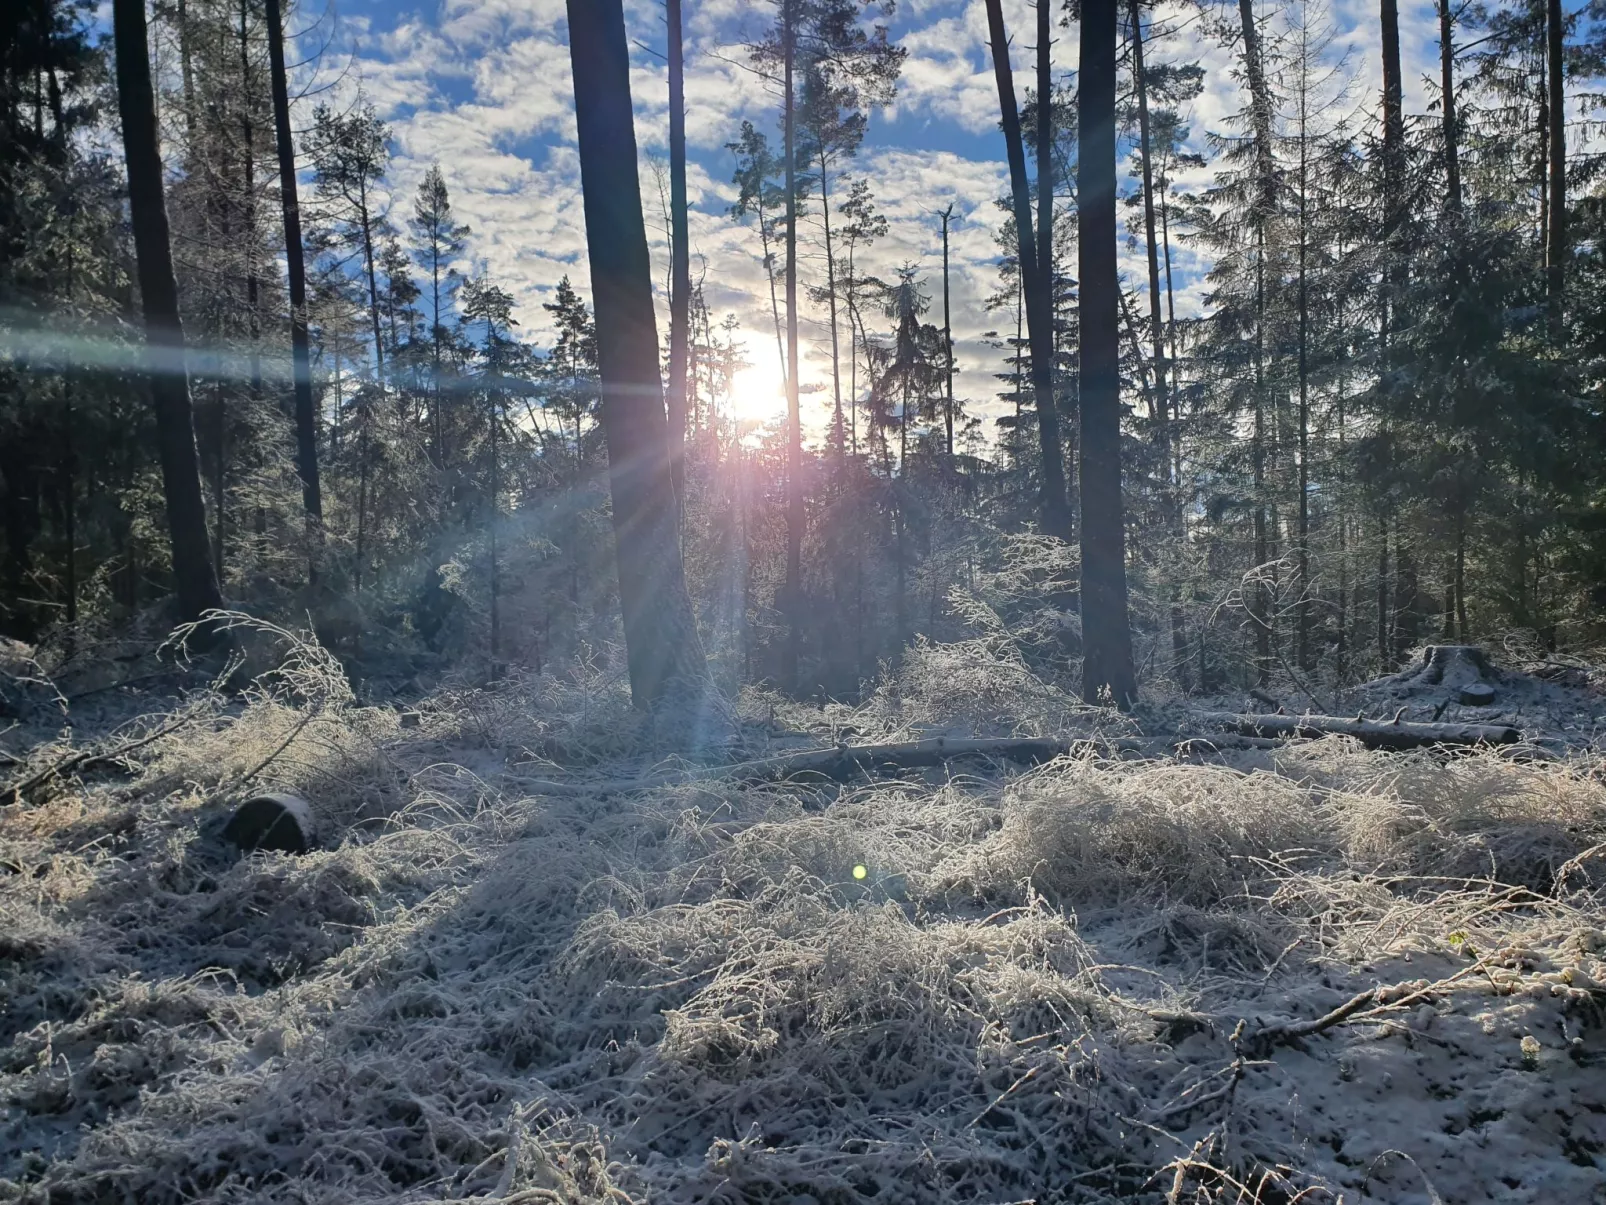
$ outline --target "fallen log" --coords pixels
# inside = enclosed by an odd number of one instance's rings
[[[1126,753],[1160,753],[1172,747],[1168,743],[1132,738],[1109,739],[1007,738],[938,738],[909,742],[813,749],[740,763],[670,770],[627,780],[595,781],[568,781],[526,780],[520,784],[535,793],[570,796],[605,795],[713,780],[748,782],[776,781],[807,775],[833,781],[845,781],[863,773],[938,765],[966,757],[989,758],[1025,764],[1041,764],[1068,753],[1090,753],[1114,757]]]
[[[1433,724],[1355,720],[1327,716],[1243,715],[1209,713],[1196,717],[1207,726],[1233,735],[1165,738],[928,738],[920,741],[804,750],[741,763],[670,769],[628,780],[525,780],[518,784],[535,794],[577,797],[619,794],[706,781],[763,782],[808,776],[835,782],[848,781],[862,774],[938,765],[966,757],[985,758],[1034,765],[1071,753],[1113,757],[1131,755],[1196,757],[1229,749],[1267,749],[1293,739],[1311,739],[1334,734],[1352,736],[1371,748],[1400,750],[1438,745],[1484,745],[1516,743],[1519,730],[1501,725]]]
[[[1251,737],[1292,738],[1312,739],[1332,735],[1342,735],[1357,739],[1368,748],[1397,751],[1441,745],[1502,745],[1516,743],[1520,738],[1519,730],[1511,726],[1473,723],[1429,723],[1356,719],[1316,715],[1235,715],[1227,713],[1207,713],[1197,718],[1213,727]]]

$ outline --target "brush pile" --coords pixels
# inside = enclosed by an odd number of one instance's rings
[[[0,807],[0,1201],[593,1202],[1312,1202],[1346,1200],[1606,1201],[1606,762],[1588,750],[1524,758],[1504,749],[1376,752],[1343,737],[1225,750],[1208,765],[1174,756],[1067,756],[1030,768],[974,761],[851,780],[688,777],[621,792],[585,788],[662,772],[608,669],[439,691],[409,712],[358,705],[335,664],[304,636],[269,630],[278,657],[243,693],[216,685],[129,717],[137,699],[6,736],[8,783],[39,782]],[[735,759],[843,740],[907,741],[958,712],[971,735],[1131,737],[1135,722],[1081,709],[1054,689],[999,690],[976,647],[923,650],[863,708],[817,710],[750,693],[717,721]],[[314,801],[322,849],[244,854],[221,837],[233,804],[267,790]]]

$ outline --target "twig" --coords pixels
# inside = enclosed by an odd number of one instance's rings
[[[1476,964],[1466,968],[1447,978],[1435,982],[1409,981],[1391,985],[1382,985],[1357,994],[1322,1017],[1300,1022],[1290,1022],[1266,1027],[1244,1037],[1245,1048],[1264,1052],[1272,1046],[1314,1036],[1348,1021],[1372,1019],[1385,1009],[1393,1011],[1427,998],[1482,968],[1482,959]]]
[[[81,691],[65,696],[67,702],[75,702],[102,693],[124,687],[136,685],[175,675],[181,675],[189,672],[186,668],[175,666],[144,675],[140,675]]]
[[[66,758],[7,789],[13,803],[20,802],[23,796],[61,774],[98,763],[116,760],[165,736],[197,718],[199,712],[191,712],[145,736],[125,743],[110,750],[98,753],[91,750],[85,750]]]
[[[248,783],[277,758],[300,734],[315,717],[316,713],[309,712],[304,714],[291,731],[277,747],[239,780],[236,786],[242,786]]]

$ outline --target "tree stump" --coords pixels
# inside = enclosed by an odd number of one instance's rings
[[[1397,697],[1444,692],[1465,705],[1486,706],[1495,702],[1498,676],[1481,647],[1467,645],[1431,645],[1424,649],[1421,661],[1380,682],[1389,687]]]
[[[307,852],[314,847],[315,825],[311,808],[306,800],[291,794],[270,793],[252,797],[238,807],[223,830],[224,838],[244,850],[274,850],[298,854]]]

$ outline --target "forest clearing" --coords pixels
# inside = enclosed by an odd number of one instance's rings
[[[779,779],[658,762],[668,781],[631,788],[657,760],[617,669],[439,690],[400,707],[356,704],[338,663],[315,645],[258,629],[258,658],[278,663],[231,692],[201,682],[181,698],[107,690],[70,705],[72,738],[46,706],[10,784],[100,751],[0,808],[0,1005],[6,1201],[605,1201],[1600,1201],[1606,1129],[1606,793],[1599,670],[1572,669],[1568,685],[1498,671],[1502,702],[1479,713],[1521,726],[1522,744],[1388,753],[1343,736],[1279,742],[1209,734],[1174,752],[1074,753],[1024,767],[986,757]],[[716,722],[725,761],[941,735],[1174,740],[1198,709],[1180,702],[1127,715],[1090,709],[1050,687],[1021,691],[1009,649],[980,643],[922,648],[860,706],[819,708],[752,690]],[[314,849],[244,854],[221,836],[232,805],[268,788],[314,801]],[[1353,701],[1375,713],[1400,699],[1388,684]],[[1423,719],[1442,699],[1405,698]]]
[[[1606,1205],[1606,156],[1606,0],[1377,0],[617,0],[149,0],[34,0],[0,7],[0,1205],[219,1202],[608,1205],[1321,1205]]]

